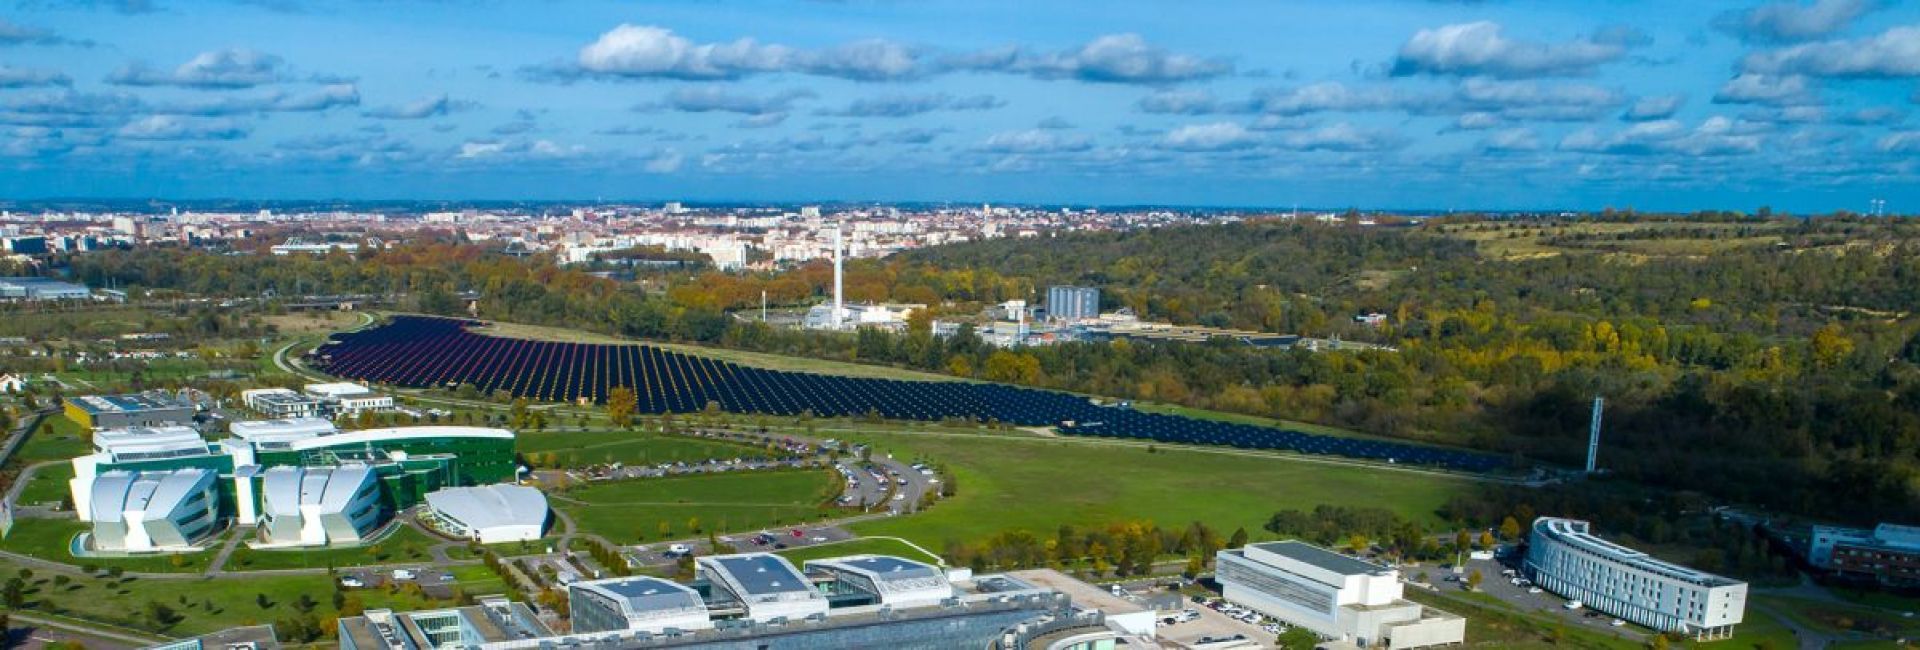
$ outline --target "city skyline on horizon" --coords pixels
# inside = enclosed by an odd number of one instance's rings
[[[174,0],[16,1],[0,28],[0,194],[17,199],[449,200],[778,202],[977,203],[1186,207],[1415,206],[1384,209],[1685,211],[1699,209],[1868,212],[1877,198],[1894,214],[1919,201],[1920,14],[1910,2],[1868,0],[1691,3],[1648,11],[1652,3],[1366,2],[1280,6],[1231,1],[1180,14],[1152,2],[1115,2],[1096,15],[1063,3],[701,3],[524,5],[510,2],[353,4]]]

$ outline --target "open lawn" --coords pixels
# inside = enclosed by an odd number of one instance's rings
[[[1244,526],[1256,540],[1267,535],[1259,528],[1278,509],[1309,509],[1321,504],[1382,507],[1425,525],[1438,527],[1437,507],[1472,484],[1464,479],[1400,471],[1329,465],[1265,457],[1240,456],[1213,450],[1161,446],[1151,453],[1145,447],[1120,447],[1015,435],[863,434],[850,439],[873,443],[875,451],[906,460],[924,459],[946,467],[957,476],[956,495],[922,513],[855,524],[853,529],[863,534],[901,536],[933,549],[943,548],[947,541],[976,542],[1003,530],[1020,529],[1045,534],[1063,524],[1102,525],[1119,521],[1152,520],[1164,526],[1184,526],[1197,520],[1225,532]]]
[[[301,596],[307,596],[317,619],[323,622],[337,613],[330,602],[334,587],[326,575],[268,575],[218,579],[196,578],[161,579],[149,578],[112,579],[102,575],[80,575],[38,570],[32,576],[24,610],[85,618],[181,638],[236,626],[271,623],[297,615]],[[404,591],[358,590],[351,594],[367,608],[414,609],[436,605],[433,601]],[[0,571],[12,576],[20,570],[19,564],[0,560]],[[169,615],[165,621],[155,621],[156,605],[163,606]]]
[[[386,536],[356,547],[299,550],[293,549],[271,550],[252,549],[243,544],[237,548],[224,568],[229,571],[339,567],[419,562],[430,561],[429,548],[441,542],[408,526],[396,525]]]
[[[60,463],[44,467],[36,471],[32,478],[23,489],[19,497],[19,503],[23,505],[48,504],[57,504],[63,502],[70,494],[69,480],[74,477],[74,470],[71,464]]]
[[[581,531],[597,533],[619,543],[696,536],[712,531],[720,533],[741,532],[817,519],[823,510],[821,506],[841,491],[841,478],[829,470],[791,470],[650,478],[598,483],[553,496],[551,504],[573,518]]]
[[[27,440],[16,453],[13,460],[21,464],[52,460],[65,460],[90,452],[90,446],[81,436],[80,425],[63,415],[54,415],[43,419],[39,429],[30,434]]]
[[[782,550],[775,552],[798,565],[810,560],[825,558],[868,554],[889,555],[936,564],[942,560],[921,552],[908,545],[892,539],[866,538],[833,543]]]
[[[210,550],[196,553],[121,557],[76,557],[70,553],[70,543],[74,536],[91,528],[88,524],[74,520],[56,519],[17,519],[13,528],[4,540],[0,540],[0,549],[41,559],[79,566],[92,565],[102,568],[117,567],[126,571],[160,573],[188,573],[205,571],[214,553]]]
[[[649,465],[674,462],[694,462],[712,459],[763,458],[767,456],[765,449],[740,444],[647,434],[629,431],[599,431],[593,432],[522,433],[517,438],[516,451],[540,463],[545,453],[553,453],[557,462],[563,466],[575,467],[587,464],[619,462],[628,465]]]

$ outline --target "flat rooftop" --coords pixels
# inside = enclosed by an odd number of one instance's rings
[[[190,408],[188,404],[168,397],[143,394],[125,394],[123,395],[93,395],[68,398],[69,402],[90,413],[122,413],[154,410]]]
[[[1348,576],[1377,574],[1389,570],[1383,566],[1349,557],[1317,546],[1295,540],[1259,543],[1251,546],[1267,552],[1341,575]]]
[[[761,596],[797,592],[811,592],[813,588],[811,582],[788,562],[777,556],[769,554],[750,554],[704,558],[709,564],[720,569],[745,591],[746,595]]]

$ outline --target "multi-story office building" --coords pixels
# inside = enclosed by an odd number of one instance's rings
[[[394,409],[394,401],[392,397],[374,392],[362,385],[350,382],[337,382],[333,383],[312,384],[305,386],[304,391],[306,395],[322,403],[329,416],[354,416],[367,411],[388,411]]]
[[[1297,541],[1251,544],[1241,549],[1221,550],[1216,558],[1217,576],[1225,599],[1321,635],[1365,647],[1380,645],[1395,649],[1459,643],[1464,639],[1465,619],[1405,600],[1398,571]]]
[[[1702,639],[1726,638],[1743,618],[1747,587],[1745,583],[1676,565],[1601,539],[1591,533],[1589,522],[1562,518],[1542,517],[1533,522],[1525,565],[1526,574],[1542,588],[1601,612],[1660,631],[1689,634]]]
[[[242,403],[249,409],[264,416],[278,419],[297,418],[326,417],[327,413],[321,401],[289,389],[281,388],[266,388],[241,391]]]
[[[866,555],[810,561],[804,565],[808,574],[824,574],[833,578],[834,582],[848,592],[864,594],[881,604],[899,607],[934,605],[955,595],[955,590],[942,570],[931,565],[891,556]]]
[[[767,553],[699,557],[696,561],[696,577],[712,584],[712,599],[730,603],[742,609],[748,619],[764,622],[774,619],[797,619],[828,612],[828,600],[814,588],[811,581],[783,557]]]
[[[1062,285],[1049,287],[1047,297],[1047,318],[1059,321],[1076,321],[1098,317],[1100,302],[1099,298],[1100,290],[1094,287],[1081,287]]]
[[[690,631],[714,628],[706,605],[697,591],[681,584],[653,577],[635,576],[574,583],[568,586],[570,618],[575,633],[638,631],[665,634],[669,631]]]
[[[215,474],[198,468],[167,471],[142,472],[112,471],[96,477],[91,485],[93,497],[84,512],[93,525],[88,544],[92,550],[111,552],[141,552],[191,550],[200,542],[219,529]]]
[[[1908,587],[1920,585],[1920,527],[1882,523],[1871,530],[1817,526],[1812,529],[1807,560],[1812,566],[1832,572],[1840,577],[1858,580],[1868,580],[1892,587]]]

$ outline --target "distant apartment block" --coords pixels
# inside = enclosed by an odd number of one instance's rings
[[[1872,530],[1818,526],[1813,528],[1807,563],[1845,578],[1873,581],[1886,586],[1909,587],[1920,585],[1920,527],[1882,523]]]

